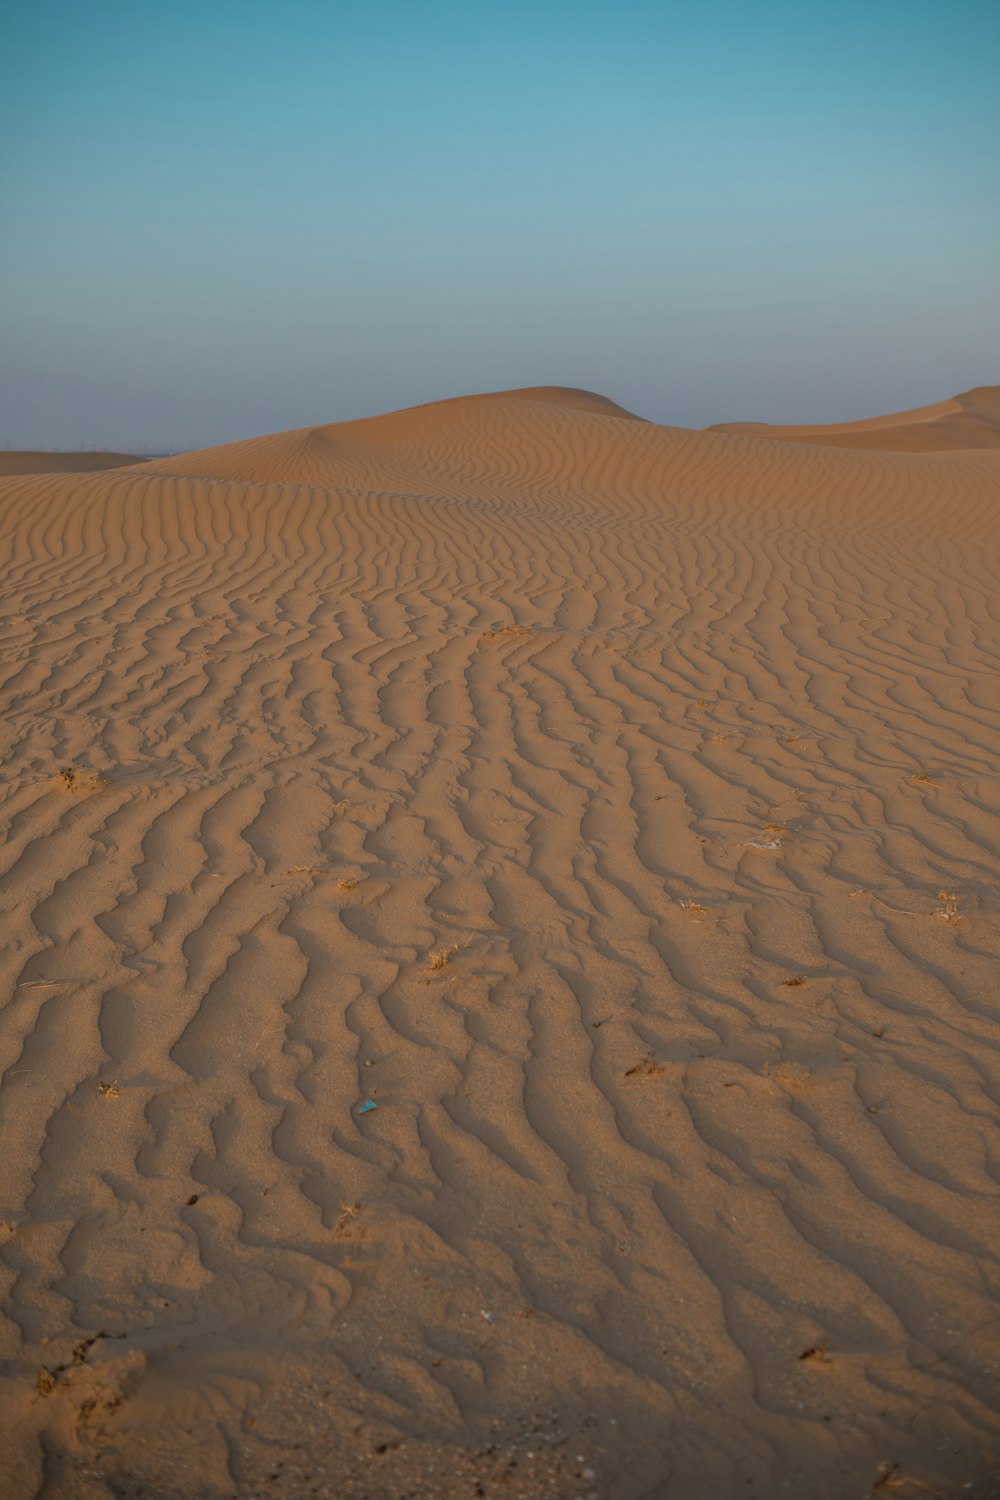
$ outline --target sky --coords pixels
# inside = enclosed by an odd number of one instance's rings
[[[995,0],[684,0],[367,0],[363,5],[327,0],[0,0],[5,76],[0,101],[0,445],[184,449],[481,391],[548,384],[588,387],[655,421],[691,426],[731,420],[838,421],[924,404],[1000,378],[1000,7]]]

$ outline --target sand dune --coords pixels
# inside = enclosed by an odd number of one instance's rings
[[[811,440],[658,427],[584,392],[527,390],[267,437],[106,474],[11,477],[0,482],[3,867],[0,1210],[5,1494],[66,1497],[395,1496],[647,1497],[997,1495],[1000,1408],[1000,939],[996,527],[1000,451],[969,438],[966,451],[869,451],[869,441],[996,427],[996,390],[957,398],[933,418]]]
[[[55,473],[86,472],[134,465],[141,461],[134,457],[119,453],[95,451],[71,452],[9,450],[0,452],[0,477],[5,476],[50,472]]]
[[[709,431],[750,435],[768,440],[894,451],[951,451],[968,448],[1000,448],[1000,387],[981,387],[937,404],[849,423],[802,426],[776,426],[758,423],[718,424]]]

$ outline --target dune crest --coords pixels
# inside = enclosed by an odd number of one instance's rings
[[[1000,1449],[1000,1134],[1000,938],[996,518],[1000,451],[894,451],[648,424],[591,394],[544,389],[478,397],[267,437],[103,473],[0,479],[2,760],[0,1118],[0,1494],[60,1500],[256,1496],[704,1500],[791,1492],[811,1500],[913,1485],[916,1493],[987,1495]],[[928,419],[861,431],[875,437],[993,421],[997,392],[979,391]]]

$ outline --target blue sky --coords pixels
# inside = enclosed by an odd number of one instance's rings
[[[551,382],[595,388],[650,418],[692,426],[723,420],[839,420],[930,401],[1000,376],[1000,9],[995,0],[693,3],[637,0],[510,0],[502,6],[434,0],[371,0],[362,7],[325,0],[36,1],[5,10],[5,87],[0,99],[0,277],[0,438],[18,446],[192,446],[483,390]]]

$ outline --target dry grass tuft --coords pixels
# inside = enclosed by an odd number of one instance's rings
[[[961,920],[961,914],[958,908],[958,893],[943,889],[938,892],[937,898],[938,904],[935,914],[947,923],[956,923]]]
[[[648,1050],[640,1062],[627,1069],[624,1076],[628,1078],[636,1077],[642,1079],[659,1075],[666,1071],[665,1065],[656,1063],[652,1052]]]
[[[938,905],[931,914],[924,910],[896,907],[887,902],[873,892],[868,893],[874,901],[888,911],[901,916],[923,917],[933,915],[950,924],[956,924],[963,918],[958,905],[959,897],[957,892],[940,889],[937,896]]]
[[[73,765],[66,765],[60,768],[55,779],[61,782],[66,789],[76,795],[82,795],[89,792],[97,792],[107,788],[110,784],[104,776],[94,773],[85,773],[78,771]]]
[[[480,633],[480,640],[487,640],[505,637],[526,637],[532,633],[529,628],[513,624],[501,625]]]
[[[444,969],[449,962],[453,954],[458,951],[458,944],[453,944],[448,947],[433,951],[429,957],[429,967],[436,972]]]
[[[334,1227],[334,1234],[341,1238],[349,1236],[353,1231],[353,1222],[361,1212],[362,1206],[360,1201],[341,1202],[341,1212]]]

